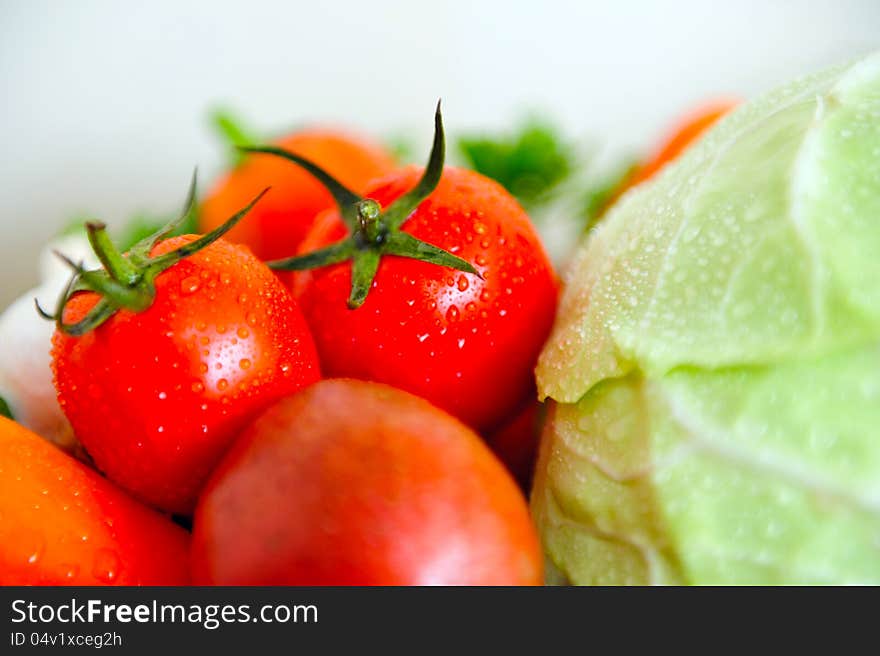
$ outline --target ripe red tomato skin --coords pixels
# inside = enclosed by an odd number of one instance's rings
[[[185,585],[189,583],[189,534],[166,518],[133,500],[96,472],[14,422],[0,416],[0,585]]]
[[[53,340],[53,367],[59,400],[79,439],[102,471],[136,497],[163,510],[179,514],[191,514],[200,488],[241,427],[270,403],[320,378],[315,348],[307,326],[294,301],[274,275],[245,248],[221,240],[178,263],[156,277],[156,300],[147,310],[137,313],[122,310],[95,330],[77,339],[56,331]],[[67,306],[65,322],[77,321],[97,301],[94,293],[76,295]],[[167,240],[153,249],[156,256],[195,238],[191,235]]]
[[[544,409],[542,404],[531,398],[510,419],[497,430],[485,436],[485,440],[489,447],[507,468],[524,491],[530,490],[540,438]]]
[[[352,380],[324,380],[274,405],[246,429],[207,484],[195,514],[192,559],[194,581],[201,584],[259,585],[397,585],[462,584],[536,585],[542,582],[542,553],[524,499],[514,482],[477,436],[459,422],[418,397],[384,385]]]
[[[421,396],[480,431],[493,429],[532,393],[534,364],[552,325],[559,288],[549,260],[526,213],[500,185],[472,171],[447,167],[437,188],[404,223],[402,230],[451,252],[471,263],[484,277],[483,281],[474,275],[406,258],[384,256],[365,304],[354,311],[345,306],[351,283],[350,262],[296,274],[287,278],[311,327],[326,376],[347,377],[383,382]],[[309,252],[343,238],[347,231],[335,211],[320,215],[300,251]],[[385,206],[415,185],[421,171],[412,166],[382,180],[367,195]]]

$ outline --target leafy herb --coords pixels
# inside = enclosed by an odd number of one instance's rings
[[[548,194],[571,174],[574,168],[574,148],[564,140],[557,128],[548,122],[533,118],[529,120],[517,131],[512,134],[492,136],[466,136],[458,140],[457,147],[471,168],[499,182],[525,205],[533,206],[544,202]]]
[[[0,416],[2,416],[12,420],[14,419],[13,415],[9,406],[5,399],[0,395]]]

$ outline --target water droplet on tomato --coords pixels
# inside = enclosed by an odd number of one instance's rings
[[[39,561],[43,554],[45,549],[45,540],[41,537],[36,537],[33,545],[27,558],[27,564],[34,565]]]
[[[228,385],[228,381],[222,378],[217,381],[217,388],[219,391],[223,391],[227,389]]]
[[[78,574],[80,569],[78,565],[74,564],[62,564],[58,567],[62,578],[69,581],[74,579]]]
[[[167,397],[167,393],[163,391],[158,393],[158,398],[161,400],[165,400]]]
[[[197,381],[192,384],[191,388],[194,393],[199,394],[203,392],[204,390],[204,385],[201,381]]]
[[[198,291],[200,287],[200,281],[198,277],[194,276],[189,276],[180,281],[180,293],[183,295],[190,295]]]
[[[457,286],[458,286],[459,291],[465,291],[469,288],[469,283],[466,277],[463,275],[459,277]]]
[[[112,583],[118,578],[121,566],[121,562],[119,557],[112,549],[102,548],[96,551],[93,562],[92,573],[94,577],[103,582],[108,584]]]
[[[249,337],[249,333],[248,329],[244,327],[240,327],[239,329],[238,327],[237,333],[238,337],[242,339],[247,339],[245,338]]]
[[[253,312],[248,312],[246,316],[246,322],[252,327],[256,326],[258,322],[256,314]]]
[[[239,363],[239,367],[243,370],[245,370],[249,369],[251,365],[251,361],[246,358],[242,358]]]
[[[452,322],[456,321],[459,317],[459,311],[457,305],[452,305],[447,309],[446,317],[447,321]]]

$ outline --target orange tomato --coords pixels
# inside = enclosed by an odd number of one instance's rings
[[[311,174],[277,157],[255,154],[248,157],[220,181],[202,205],[199,213],[200,231],[208,232],[224,222],[267,186],[273,188],[252,210],[246,219],[238,224],[225,236],[227,240],[248,245],[259,259],[270,260],[288,257],[295,252],[319,212],[335,206],[331,195]],[[358,193],[366,191],[367,183],[394,170],[396,162],[383,148],[362,138],[335,131],[312,129],[298,132],[277,141],[275,145],[307,158],[323,168],[349,188]]]
[[[190,538],[188,533],[165,517],[134,501],[99,474],[13,421],[0,417],[0,585],[183,585],[189,582],[188,554]]]
[[[681,118],[677,124],[651,157],[645,160],[628,180],[625,189],[649,179],[655,175],[668,163],[674,160],[721,118],[733,109],[739,102],[732,99],[720,99],[702,105]]]

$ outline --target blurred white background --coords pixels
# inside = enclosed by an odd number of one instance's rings
[[[379,136],[411,133],[420,145],[429,143],[433,103],[442,95],[447,130],[511,127],[527,110],[542,110],[573,136],[622,151],[649,147],[673,118],[692,103],[717,93],[751,96],[785,79],[880,48],[880,0],[598,1],[564,2],[373,0],[369,2],[247,2],[0,0],[0,214],[1,306],[35,281],[39,246],[76,213],[87,213],[115,224],[138,210],[167,211],[181,203],[192,167],[199,164],[204,185],[220,168],[224,153],[205,123],[206,110],[221,102],[236,108],[251,124],[272,131],[310,121],[351,125]]]

